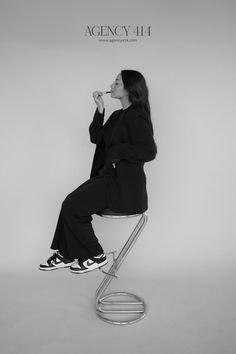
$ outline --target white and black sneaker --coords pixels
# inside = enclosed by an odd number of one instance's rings
[[[39,267],[40,270],[48,271],[50,270],[54,270],[60,268],[65,268],[71,266],[75,261],[76,260],[72,260],[74,261],[67,259],[60,254],[58,250],[44,263],[41,263]]]
[[[91,271],[101,267],[108,263],[108,260],[105,254],[103,253],[96,256],[93,256],[83,261],[79,260],[80,259],[76,260],[75,264],[71,265],[70,267],[70,271],[74,273],[83,273]]]

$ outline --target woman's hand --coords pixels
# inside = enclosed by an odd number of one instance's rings
[[[106,152],[106,161],[109,163],[114,163],[118,162],[123,159],[119,156],[116,155],[118,155],[116,151],[116,145],[115,145],[108,147],[108,148]]]
[[[96,104],[98,108],[99,113],[103,113],[104,107],[104,102],[102,98],[103,92],[101,91],[94,91],[93,93],[93,97]]]

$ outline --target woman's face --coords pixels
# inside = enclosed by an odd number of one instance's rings
[[[122,80],[121,73],[119,73],[116,78],[114,82],[110,85],[111,89],[111,97],[120,99],[121,98],[128,95],[127,91],[124,88],[123,82]]]

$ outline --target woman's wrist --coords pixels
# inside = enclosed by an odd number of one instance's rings
[[[104,107],[99,107],[98,110],[99,113],[102,114],[103,114],[104,110]]]

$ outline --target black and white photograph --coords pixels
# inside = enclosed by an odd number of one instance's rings
[[[235,63],[236,3],[231,0],[167,0],[127,1],[33,0],[0,0],[0,151],[1,157],[0,190],[1,232],[0,265],[1,298],[0,305],[0,352],[4,354],[121,354],[234,354],[236,350],[235,330],[236,324],[235,296],[236,252],[236,152]]]

